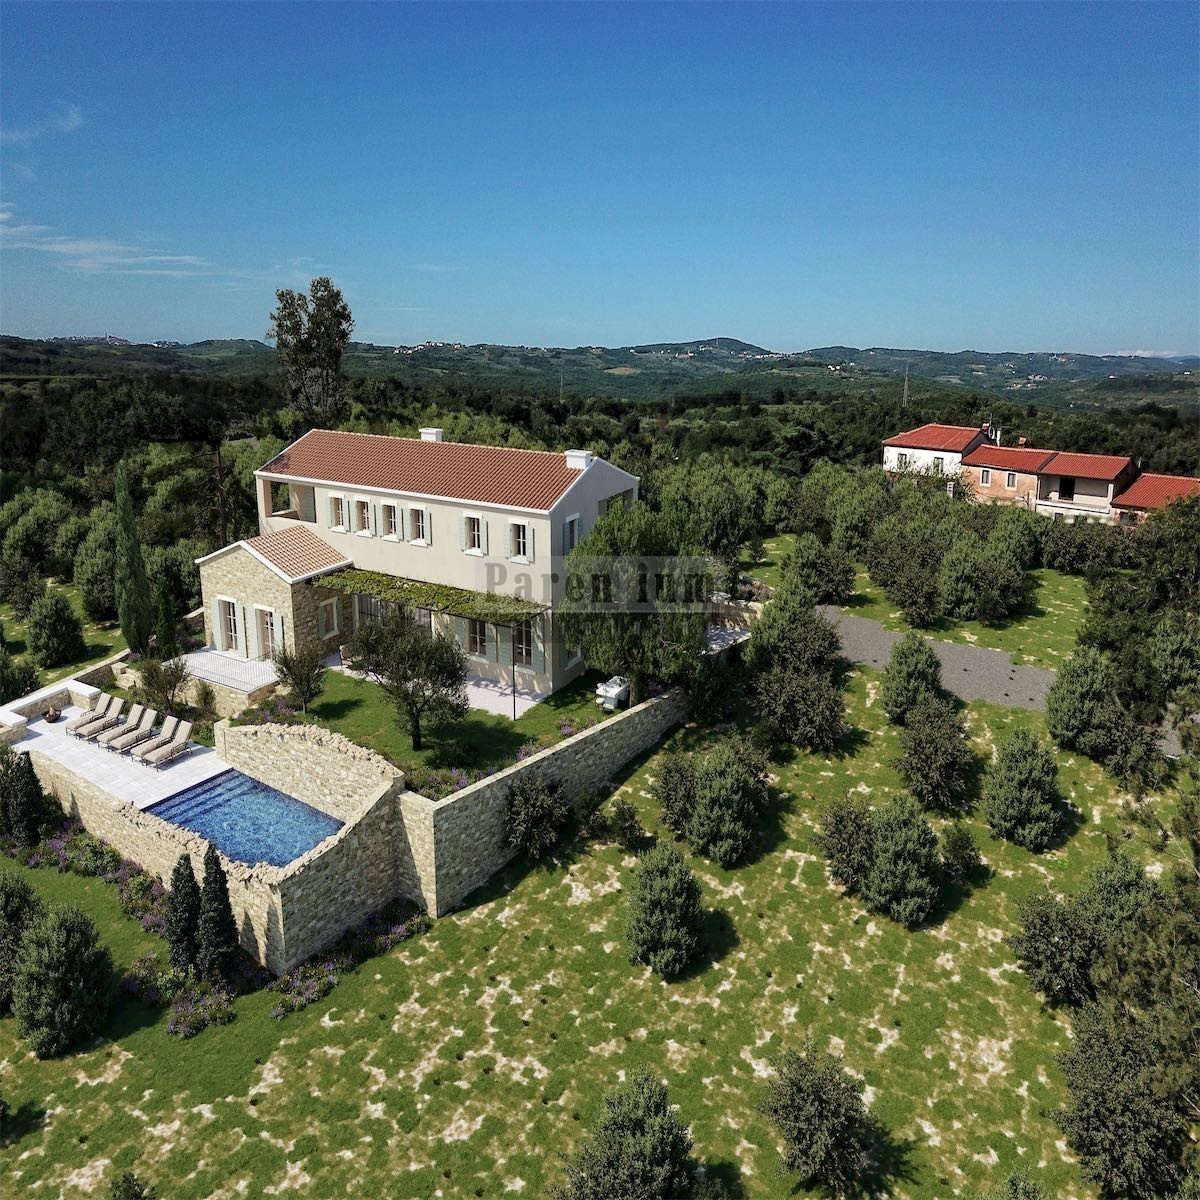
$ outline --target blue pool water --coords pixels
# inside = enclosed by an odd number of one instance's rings
[[[227,858],[251,864],[262,862],[283,867],[340,829],[343,822],[232,768],[151,806],[148,811],[161,818],[191,830],[214,844]]]

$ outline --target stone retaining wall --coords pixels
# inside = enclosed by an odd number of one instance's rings
[[[640,704],[432,805],[433,894],[426,883],[425,902],[431,915],[442,916],[483,883],[513,856],[505,839],[507,794],[515,778],[534,770],[563,783],[573,801],[580,799],[610,780],[620,768],[647,749],[657,744],[669,729],[684,719],[688,705],[683,689],[676,689]]]
[[[198,882],[203,878],[203,862],[208,843],[198,835],[120,801],[64,765],[31,748],[30,757],[43,788],[56,797],[64,812],[82,823],[85,828],[167,885],[181,853],[188,853]],[[252,867],[220,857],[228,878],[230,898],[242,946],[256,959],[278,973],[290,964],[285,959],[278,889],[279,869],[263,865]]]

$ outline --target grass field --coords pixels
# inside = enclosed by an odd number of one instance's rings
[[[755,859],[729,872],[693,858],[711,914],[705,959],[691,976],[668,985],[626,960],[621,892],[635,859],[609,844],[577,847],[551,869],[510,868],[430,933],[358,968],[325,1000],[279,1023],[269,1019],[270,995],[238,999],[236,1022],[182,1043],[165,1035],[163,1015],[126,1004],[107,1041],[59,1062],[38,1063],[23,1052],[9,1018],[0,1022],[0,1090],[19,1114],[16,1141],[0,1150],[0,1169],[13,1191],[74,1197],[102,1187],[119,1169],[134,1168],[175,1200],[296,1192],[319,1197],[383,1193],[395,1197],[541,1196],[600,1108],[601,1091],[635,1066],[646,1065],[665,1076],[701,1159],[745,1198],[799,1195],[781,1174],[775,1134],[756,1110],[769,1057],[812,1034],[865,1080],[872,1110],[892,1134],[889,1195],[926,1198],[970,1195],[1019,1164],[1032,1170],[1053,1197],[1089,1197],[1049,1115],[1065,1094],[1054,1056],[1068,1041],[1062,1021],[1040,1006],[1002,940],[1013,928],[1016,901],[1045,882],[1070,890],[1105,851],[1103,832],[1117,830],[1115,789],[1092,764],[1061,757],[1060,784],[1080,809],[1082,824],[1062,848],[1040,858],[993,840],[973,823],[992,874],[985,887],[955,898],[937,922],[913,934],[871,915],[828,883],[812,837],[819,803],[852,787],[881,800],[901,786],[889,764],[896,742],[877,705],[878,674],[862,671],[851,680],[850,719],[858,729],[841,757],[799,756],[783,765]],[[76,899],[93,913],[122,966],[153,940],[119,914],[110,889],[93,881],[30,870],[29,877],[50,899]],[[1040,727],[1034,714],[973,703],[967,715],[978,752],[987,754],[997,733],[1019,724]],[[616,789],[636,804],[647,827],[659,830],[647,791],[658,761],[654,755],[632,766]],[[676,734],[677,744],[698,748],[713,735],[693,728]]]
[[[45,671],[39,670],[42,684],[51,683],[71,675],[87,666],[101,661],[125,648],[126,643],[116,622],[100,624],[91,622],[84,613],[77,589],[73,584],[59,584],[52,581],[49,586],[66,593],[82,621],[86,654],[78,661]],[[15,616],[7,603],[0,603],[0,621],[3,625],[6,646],[16,659],[26,661],[26,623]]]
[[[408,729],[396,720],[396,711],[378,685],[369,680],[353,678],[341,672],[328,671],[320,697],[310,707],[310,717],[353,740],[372,749],[399,765],[493,771],[513,762],[520,747],[530,741],[558,742],[563,736],[559,726],[565,721],[601,720],[606,714],[595,702],[595,687],[601,673],[589,672],[520,715],[517,720],[473,709],[465,719],[438,729],[422,729],[424,748],[415,753]]]
[[[1087,599],[1086,584],[1083,578],[1044,568],[1032,571],[1036,586],[1028,610],[997,624],[941,619],[923,633],[934,639],[973,644],[1010,653],[1016,663],[1055,669],[1072,651],[1085,614]],[[870,579],[865,567],[856,570],[855,592],[843,609],[855,616],[876,620],[890,630],[905,631],[911,628],[893,604]],[[775,588],[781,581],[782,561],[795,543],[793,535],[781,535],[764,543],[764,554],[757,562],[742,561],[743,572]]]
[[[1085,614],[1087,599],[1086,584],[1083,578],[1044,568],[1032,571],[1036,586],[1030,607],[1024,612],[997,624],[942,619],[923,632],[932,639],[972,644],[1008,652],[1016,663],[1056,669],[1074,650],[1077,635]],[[879,588],[871,582],[865,567],[856,571],[855,593],[843,608],[853,615],[877,620],[890,630],[906,631],[911,628]]]

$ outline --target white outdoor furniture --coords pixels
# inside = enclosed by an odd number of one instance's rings
[[[596,690],[597,702],[607,711],[613,711],[618,708],[620,704],[627,701],[629,696],[629,683],[627,678],[616,676],[597,685]]]

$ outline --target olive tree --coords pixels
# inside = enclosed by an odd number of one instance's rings
[[[1057,797],[1057,768],[1054,756],[1032,732],[1019,729],[999,744],[996,760],[985,776],[983,787],[983,811],[990,828],[999,836],[1034,852],[1043,851],[1053,844],[1061,829],[1061,817]]]
[[[646,852],[634,870],[628,895],[625,932],[632,962],[645,964],[664,978],[670,979],[682,973],[694,959],[699,949],[702,917],[700,884],[688,867],[679,851],[670,843],[659,843]]]
[[[942,694],[941,664],[930,642],[916,631],[910,631],[893,647],[887,667],[883,673],[880,696],[882,706],[890,721],[904,726],[909,714],[919,701],[927,695],[938,696]]]

